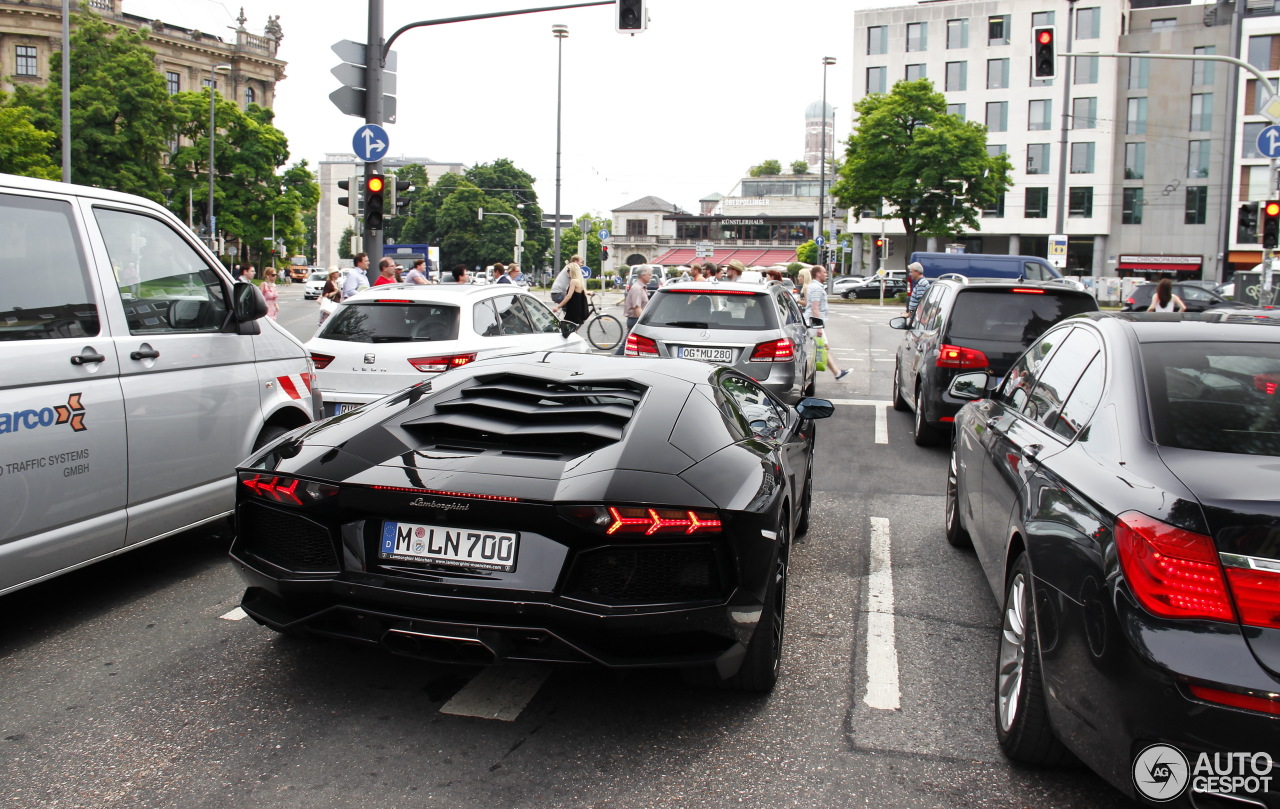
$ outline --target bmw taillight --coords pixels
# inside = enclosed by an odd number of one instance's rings
[[[316,369],[325,369],[335,358],[334,356],[315,352],[311,352],[311,359],[314,364]]]
[[[937,367],[948,368],[973,369],[987,368],[990,362],[984,352],[974,349],[958,346],[944,344],[939,346],[937,359],[935,363]]]
[[[1168,618],[1232,621],[1236,618],[1216,549],[1210,537],[1170,525],[1140,513],[1131,511],[1120,515],[1115,526],[1115,540],[1122,569],[1130,588],[1141,605],[1155,615]]]
[[[240,472],[238,481],[251,495],[264,500],[287,505],[310,505],[334,496],[339,492],[337,486],[266,473]]]
[[[778,339],[761,343],[756,345],[749,359],[750,362],[791,362],[794,358],[793,344],[787,339]]]
[[[467,364],[475,360],[476,352],[462,354],[412,358],[407,361],[420,372],[429,373],[440,373]]]
[[[1259,627],[1280,629],[1280,568],[1258,569],[1255,564],[1275,564],[1270,560],[1254,560],[1225,553],[1222,557],[1230,592],[1242,624]]]
[[[667,508],[626,506],[608,506],[569,506],[562,512],[573,521],[609,536],[701,536],[721,533],[723,526],[719,513],[715,511]]]
[[[659,356],[656,341],[650,338],[633,333],[628,335],[625,348],[625,355],[632,357],[641,357],[648,356],[655,357]]]

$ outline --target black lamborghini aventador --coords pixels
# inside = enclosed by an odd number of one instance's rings
[[[503,660],[593,663],[611,667],[682,667],[742,690],[768,691],[779,675],[790,540],[807,529],[815,419],[833,414],[830,402],[808,398],[789,408],[749,378],[726,367],[693,361],[547,353],[475,362],[340,416],[290,433],[249,459],[239,471],[236,538],[231,555],[249,586],[241,605],[257,621],[283,633],[320,633],[434,661],[480,663]]]

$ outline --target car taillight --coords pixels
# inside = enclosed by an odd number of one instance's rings
[[[628,335],[625,348],[625,355],[632,357],[649,356],[658,357],[657,343],[653,339],[633,333]]]
[[[749,359],[750,362],[788,362],[794,359],[793,345],[788,339],[778,339],[777,340],[767,341],[756,345]]]
[[[719,513],[715,511],[683,509],[618,506],[578,506],[565,509],[563,513],[574,521],[610,536],[630,535],[653,536],[700,536],[721,533],[723,527]]]
[[[1280,715],[1280,701],[1272,694],[1261,696],[1230,691],[1194,684],[1188,684],[1189,689],[1196,698],[1209,702],[1275,715]]]
[[[1011,292],[1015,293],[1030,294],[1044,294],[1046,290],[1035,288],[1012,288]]]
[[[1265,570],[1249,567],[1250,560],[1230,555],[1223,555],[1223,560],[1229,588],[1242,624],[1259,627],[1280,629],[1280,570]],[[1241,566],[1236,566],[1239,559]]]
[[[1125,299],[1125,304],[1129,305],[1131,306],[1136,304],[1135,300],[1133,297],[1129,297]]]
[[[331,485],[271,474],[247,472],[240,472],[238,481],[253,495],[262,499],[290,505],[309,505],[338,494],[338,487]]]
[[[986,368],[989,364],[988,358],[982,351],[958,346],[944,344],[939,346],[938,355],[935,363],[936,367],[951,368]]]
[[[311,352],[311,359],[317,369],[324,369],[336,358],[333,356],[315,352]]]
[[[1185,619],[1196,618],[1234,622],[1236,616],[1225,582],[1215,546],[1209,536],[1185,530],[1133,511],[1120,515],[1115,526],[1115,540],[1122,569],[1131,589],[1141,605],[1150,612],[1161,617]]]
[[[438,373],[467,364],[475,360],[476,352],[462,354],[412,358],[407,361],[420,372],[429,373]]]

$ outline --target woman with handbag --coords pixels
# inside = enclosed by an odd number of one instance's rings
[[[276,319],[279,311],[278,300],[279,295],[276,286],[276,282],[277,274],[275,268],[267,268],[264,272],[264,280],[260,287],[262,294],[267,305],[267,316],[272,319]]]
[[[318,325],[322,325],[325,321],[336,309],[342,293],[342,287],[338,282],[340,275],[339,270],[329,270],[328,278],[319,297],[320,312]]]

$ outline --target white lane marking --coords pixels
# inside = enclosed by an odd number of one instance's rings
[[[888,444],[888,409],[891,405],[890,401],[874,400],[832,399],[831,402],[836,405],[867,406],[872,406],[876,408],[876,414],[874,438],[876,444]]]
[[[531,700],[551,673],[551,667],[542,665],[518,663],[505,663],[490,666],[482,671],[440,708],[441,713],[463,716],[469,716],[506,721],[514,721]]]
[[[871,517],[870,566],[868,581],[867,654],[867,684],[864,702],[872,708],[897,711],[900,707],[900,691],[895,629],[893,584],[891,564],[889,519],[880,517]]]
[[[224,620],[235,621],[239,621],[247,617],[247,613],[240,607],[235,607],[237,608],[219,617]]]

